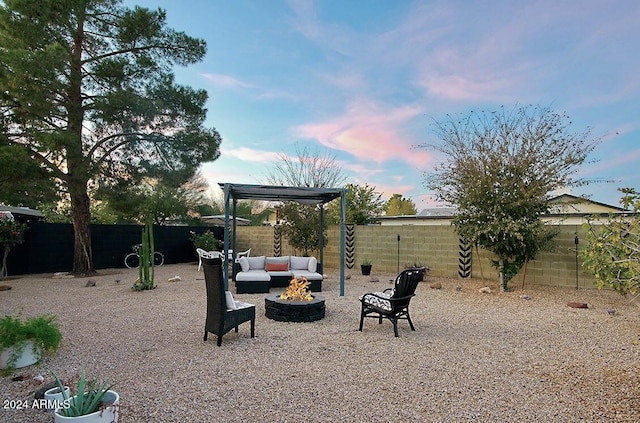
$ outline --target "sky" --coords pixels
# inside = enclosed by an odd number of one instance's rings
[[[443,158],[424,145],[438,143],[432,124],[447,119],[447,115],[462,116],[473,110],[494,110],[524,105],[547,107],[571,117],[570,132],[591,131],[592,138],[601,140],[578,175],[584,179],[602,181],[571,190],[573,195],[588,195],[592,200],[619,206],[619,187],[640,188],[640,4],[635,0],[519,0],[414,0],[127,0],[124,5],[166,9],[168,26],[207,41],[207,54],[202,62],[175,70],[178,82],[209,92],[206,126],[215,128],[223,138],[220,159],[202,166],[202,173],[213,187],[219,182],[264,184],[282,154],[295,158],[301,148],[334,158],[350,183],[371,186],[386,200],[396,193],[412,200],[419,211],[437,205],[425,183],[425,175]]]

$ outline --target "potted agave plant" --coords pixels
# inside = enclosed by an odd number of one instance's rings
[[[3,374],[10,374],[16,369],[37,363],[44,352],[54,353],[59,345],[62,335],[55,315],[42,315],[24,319],[18,316],[5,315],[0,321],[0,368]]]
[[[361,271],[362,275],[370,275],[372,267],[372,265],[371,261],[367,258],[366,258],[362,261],[361,266]]]
[[[96,379],[87,380],[82,366],[77,384],[75,395],[69,397],[69,391],[65,390],[65,386],[58,376],[52,370],[51,372],[58,386],[59,392],[62,392],[62,400],[59,407],[54,410],[54,423],[68,422],[93,423],[105,422],[116,423],[118,419],[118,411],[119,397],[118,393],[112,390],[108,382],[104,381],[100,382]]]

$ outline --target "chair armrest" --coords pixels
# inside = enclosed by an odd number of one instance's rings
[[[407,296],[401,297],[391,297],[387,299],[392,302],[397,302],[405,300],[412,298],[416,294],[412,294]]]

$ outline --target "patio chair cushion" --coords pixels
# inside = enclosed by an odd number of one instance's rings
[[[382,310],[391,311],[392,309],[391,302],[387,299],[391,297],[388,292],[376,292],[372,294],[367,294],[359,298],[367,304]]]
[[[237,308],[236,302],[235,302],[231,292],[229,291],[225,291],[226,302],[226,306],[228,310],[236,310]]]

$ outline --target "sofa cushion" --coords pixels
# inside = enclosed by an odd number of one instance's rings
[[[256,257],[248,257],[246,258],[249,264],[249,270],[265,270],[265,263],[266,257],[264,256],[258,256]]]
[[[289,263],[287,262],[277,263],[267,260],[266,263],[266,271],[269,272],[280,272],[285,271],[285,272],[289,270]]]
[[[271,280],[270,274],[263,270],[259,269],[253,269],[255,270],[250,270],[246,272],[238,272],[236,275],[236,281],[267,281],[267,282]]]
[[[310,272],[306,269],[302,270],[298,269],[299,270],[292,270],[294,277],[299,280],[303,277],[305,277],[308,281],[317,280],[323,280],[323,276],[319,273],[315,272]]]
[[[307,270],[310,272],[316,272],[317,270],[317,259],[314,257],[310,257],[309,260]]]
[[[241,268],[241,271],[246,272],[250,270],[250,266],[247,257],[241,257],[238,261],[239,264]]]
[[[290,260],[291,264],[291,269],[294,270],[307,270],[309,265],[309,257],[303,257],[291,256]]]
[[[288,256],[282,256],[278,257],[266,257],[266,262],[269,263],[285,263],[289,264],[290,257]]]

